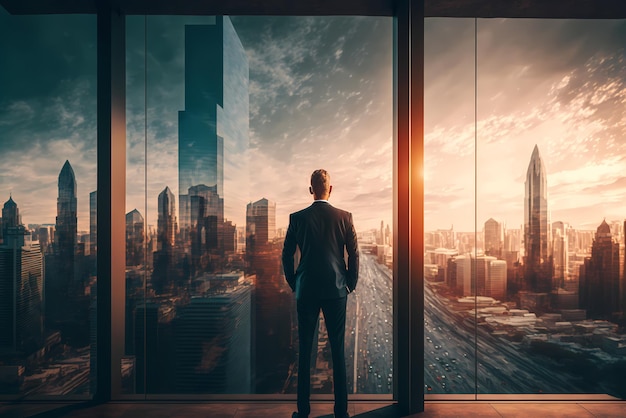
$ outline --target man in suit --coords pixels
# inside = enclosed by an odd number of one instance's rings
[[[359,260],[357,240],[351,213],[333,207],[328,201],[332,188],[329,175],[326,170],[321,169],[312,172],[309,190],[315,200],[309,207],[291,214],[282,254],[282,261],[286,279],[291,289],[295,292],[298,316],[299,350],[297,401],[298,411],[293,413],[293,418],[307,418],[310,412],[310,365],[313,340],[320,310],[324,316],[332,353],[335,404],[334,408],[335,418],[348,418],[346,365],[344,349],[347,295],[355,289],[358,279]],[[294,256],[297,246],[302,255],[296,270],[294,264]],[[347,267],[344,257],[344,249],[348,255]]]

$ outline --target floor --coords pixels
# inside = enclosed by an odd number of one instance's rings
[[[249,403],[186,403],[164,402],[117,402],[98,405],[49,403],[0,403],[0,418],[20,418],[27,417],[50,418],[64,417],[79,418],[129,418],[142,417],[159,418],[163,417],[182,418],[210,417],[215,418],[267,418],[290,417],[295,405],[290,403],[253,402]],[[461,418],[466,417],[519,417],[527,418],[576,417],[607,417],[626,418],[626,402],[622,401],[444,401],[426,401],[424,413],[410,415],[416,418],[449,417]],[[352,417],[367,418],[384,418],[399,417],[394,404],[360,401],[351,403],[349,411]],[[332,402],[313,402],[311,417],[332,418]]]

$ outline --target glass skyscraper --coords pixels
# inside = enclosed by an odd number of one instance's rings
[[[261,246],[265,246],[276,237],[276,214],[276,203],[272,202],[265,198],[263,198],[253,203],[248,203],[246,213],[246,247],[248,252],[256,245]]]
[[[187,245],[190,239],[191,213],[190,188],[201,185],[215,188],[218,197],[224,200],[225,213],[219,214],[218,218],[233,218],[247,200],[247,193],[242,185],[247,184],[246,155],[248,144],[249,112],[249,72],[246,54],[229,18],[217,16],[215,25],[185,25],[185,110],[179,111],[179,198],[180,212],[179,217],[182,239]]]
[[[66,160],[60,173],[58,179],[58,192],[57,207],[56,230],[55,240],[56,238],[58,252],[63,255],[71,255],[73,262],[73,255],[77,237],[77,186],[74,172],[68,160]]]
[[[4,241],[0,248],[0,350],[13,353],[22,352],[28,356],[40,348],[43,335],[43,308],[44,300],[43,283],[44,277],[43,257],[38,243],[30,241],[30,234],[20,222],[19,211],[16,203],[11,198],[5,203],[2,213],[5,220],[4,229]]]
[[[549,228],[546,171],[537,146],[535,145],[527,171],[525,186],[524,215],[525,270],[525,283],[529,292],[547,292],[551,290],[551,264],[549,254]]]

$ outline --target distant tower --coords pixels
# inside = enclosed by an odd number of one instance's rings
[[[275,218],[276,204],[265,198],[263,198],[253,203],[248,203],[246,213],[246,247],[248,252],[254,250],[254,248],[260,248],[267,245],[270,241],[274,239],[276,235]]]
[[[75,279],[75,252],[77,240],[77,187],[74,172],[67,159],[59,173],[58,182],[57,215],[53,243],[53,255],[47,263],[45,284],[46,288],[46,322],[53,327],[64,327],[70,313],[76,307],[71,305],[76,302],[76,298],[85,294],[81,284]]]
[[[0,247],[0,348],[12,352],[21,351],[28,355],[41,347],[43,332],[43,307],[44,299],[43,283],[44,277],[43,256],[38,243],[29,241],[29,233],[19,222],[19,213],[16,203],[10,198],[5,204],[3,210],[3,218],[8,221],[4,226],[4,242]]]
[[[199,185],[213,186],[218,197],[224,200],[226,193],[224,186],[225,179],[231,179],[240,175],[248,146],[249,110],[249,69],[246,53],[229,18],[218,16],[214,25],[185,25],[185,110],[179,111],[179,142],[178,151],[179,173],[179,217],[181,237],[186,246],[190,244],[192,231],[192,213],[190,188]],[[247,192],[243,183],[234,190],[229,188],[226,216],[233,219],[233,212],[240,210],[239,200],[243,204]]]
[[[158,196],[158,215],[157,238],[157,250],[171,251],[175,243],[177,226],[176,211],[175,196],[167,186]]]
[[[187,198],[189,206],[189,226],[188,230],[191,247],[191,255],[193,271],[198,273],[204,271],[215,271],[216,266],[207,264],[210,258],[209,254],[218,254],[223,247],[222,235],[220,233],[223,229],[223,224],[224,202],[217,192],[218,188],[216,185],[212,186],[200,185],[189,187]]]
[[[97,250],[97,191],[90,192],[89,201],[90,225],[90,255],[92,256],[96,254]]]
[[[492,256],[499,258],[502,256],[503,242],[503,233],[502,224],[498,222],[492,218],[491,218],[485,222],[484,227],[484,247],[485,255]]]
[[[152,286],[156,294],[163,294],[170,291],[179,278],[179,271],[175,270],[174,259],[174,252],[177,227],[175,197],[168,186],[158,195],[158,214],[157,237],[157,250],[153,256],[153,271],[151,280]]]
[[[619,271],[620,267],[619,254],[619,243],[613,241],[609,225],[604,220],[597,229],[596,235],[592,245],[591,256],[585,259],[581,272],[579,287],[581,308],[587,310],[589,317],[596,319],[611,319],[611,315],[620,310],[620,302]]]
[[[2,236],[5,237],[7,236],[7,230],[12,227],[16,227],[21,224],[21,220],[19,214],[19,210],[16,203],[12,200],[12,195],[4,205],[2,211]]]
[[[144,242],[144,219],[137,209],[135,209],[126,214],[126,266],[135,266],[143,264],[144,256],[143,246]]]
[[[552,287],[552,273],[549,249],[550,234],[548,216],[547,188],[546,171],[537,146],[535,145],[528,168],[525,185],[524,216],[525,275],[527,290],[534,292],[549,292]]]
[[[560,221],[552,223],[552,249],[554,269],[553,280],[553,288],[563,288],[568,274],[569,255],[568,254],[568,237],[567,233],[568,225]]]
[[[71,256],[73,262],[75,248],[77,239],[77,188],[74,171],[67,159],[58,177],[58,193],[57,206],[56,229],[55,238],[58,252],[62,257]]]

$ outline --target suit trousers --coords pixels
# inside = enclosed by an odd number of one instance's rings
[[[333,381],[335,402],[334,407],[335,416],[340,418],[348,416],[347,407],[347,385],[345,351],[345,329],[347,296],[339,298],[310,300],[304,298],[297,300],[299,348],[297,399],[298,412],[302,416],[307,416],[310,412],[310,382],[311,354],[313,347],[317,352],[317,346],[313,341],[320,311],[323,313],[331,347],[333,370]]]

